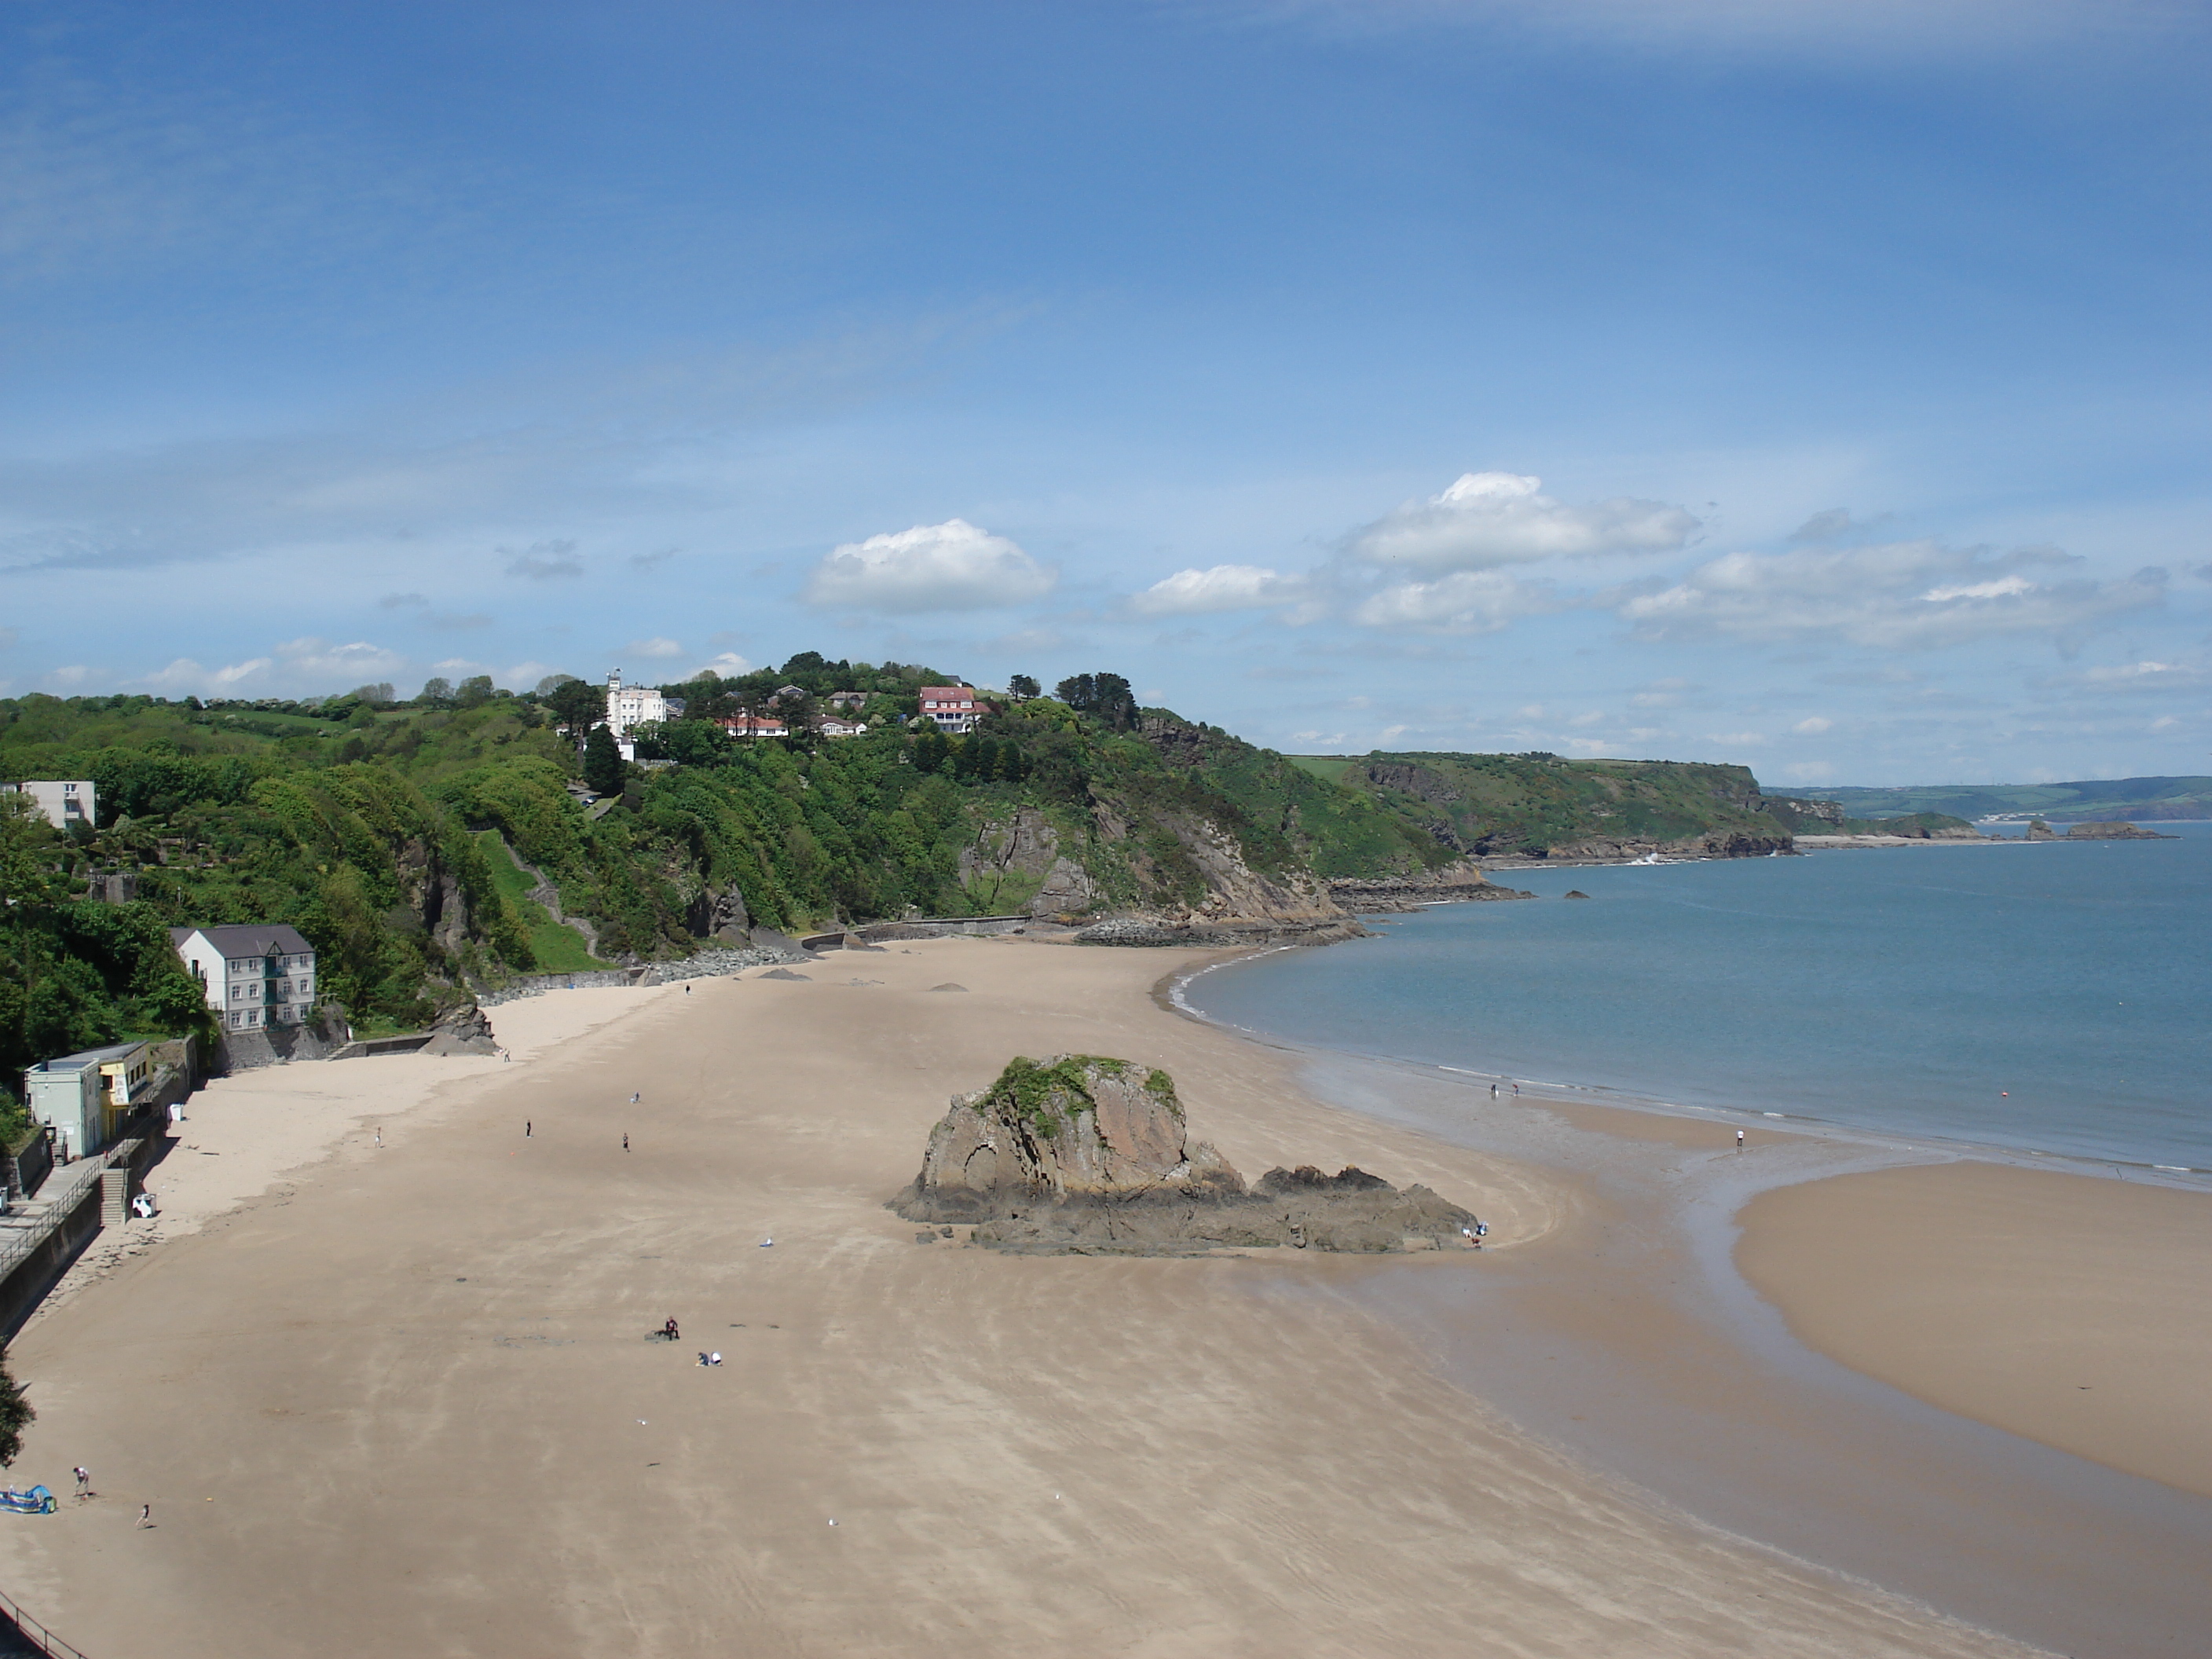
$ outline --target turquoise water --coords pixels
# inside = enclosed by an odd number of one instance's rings
[[[1304,1043],[1699,1106],[1808,1115],[1846,1126],[2123,1163],[2212,1169],[2212,823],[2149,825],[2179,838],[2156,842],[1832,851],[1787,858],[1517,872],[1507,878],[1540,895],[1536,902],[1453,905],[1381,921],[1385,936],[1324,949],[1284,951],[1200,975],[1184,994],[1207,1016]]]

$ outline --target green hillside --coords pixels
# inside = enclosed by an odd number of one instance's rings
[[[2212,776],[2147,777],[2027,785],[1930,786],[1891,788],[1838,787],[1805,789],[1805,796],[1836,800],[1855,817],[1880,817],[1920,812],[1938,812],[1971,820],[2001,815],[2037,816],[2056,822],[2131,819],[2166,820],[2212,818]]]
[[[21,971],[0,981],[0,1065],[106,1040],[200,1028],[205,1016],[166,941],[169,925],[283,921],[317,946],[323,988],[366,1031],[418,1026],[479,985],[520,973],[682,957],[711,933],[762,924],[787,932],[902,915],[1018,910],[1057,869],[1079,914],[1194,907],[1235,890],[1310,915],[1328,878],[1419,873],[1469,853],[1532,853],[1596,838],[1669,840],[1719,833],[1748,850],[1783,838],[1744,769],[1455,754],[1290,758],[1163,709],[1139,709],[1116,676],[1077,677],[1053,696],[1008,702],[960,738],[914,719],[915,686],[952,678],[921,665],[850,664],[803,653],[778,670],[663,688],[687,701],[682,720],[638,733],[645,766],[615,763],[611,797],[587,812],[574,734],[597,720],[596,688],[549,682],[546,696],[501,694],[484,680],[396,703],[386,687],[318,702],[204,704],[139,697],[0,699],[0,779],[91,778],[99,790],[98,823],[62,834],[15,804],[0,815],[0,877]],[[848,692],[872,729],[848,738],[733,739],[705,716],[774,707],[787,715]],[[562,910],[595,929],[596,951],[537,903],[508,848],[555,884]],[[137,881],[135,902],[106,905],[87,898],[88,877],[118,873]]]
[[[1669,842],[1714,836],[1740,842],[1746,852],[1786,845],[1790,834],[1763,809],[1759,785],[1747,768],[1682,763],[1564,759],[1551,756],[1377,752],[1334,762],[1339,786],[1368,794],[1454,850],[1484,856],[1546,856],[1587,844],[1623,841]],[[1323,757],[1304,757],[1297,763],[1319,775]]]

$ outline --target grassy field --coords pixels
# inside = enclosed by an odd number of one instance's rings
[[[1344,771],[1352,763],[1352,757],[1329,756],[1306,756],[1287,755],[1283,757],[1293,765],[1331,784],[1342,782]]]
[[[516,864],[497,831],[487,830],[477,836],[503,899],[521,917],[538,970],[550,972],[586,970],[611,966],[591,957],[579,932],[554,920],[546,909],[526,896],[532,884]]]

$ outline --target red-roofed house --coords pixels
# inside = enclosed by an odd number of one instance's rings
[[[940,731],[952,735],[971,732],[981,714],[988,711],[988,706],[979,702],[974,688],[964,686],[926,686],[919,689],[919,714],[933,720]]]

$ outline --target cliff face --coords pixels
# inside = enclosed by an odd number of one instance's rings
[[[1791,832],[1767,807],[1753,775],[1742,767],[1654,762],[1568,761],[1547,755],[1377,754],[1352,763],[1342,774],[1346,784],[1370,791],[1425,816],[1431,833],[1446,845],[1489,861],[1558,860],[1629,860],[1649,854],[1693,857],[1753,856],[1791,848]]]
[[[958,859],[962,890],[977,911],[1077,922],[1107,914],[1109,924],[1095,943],[1188,942],[1192,934],[1271,937],[1354,929],[1346,911],[1309,867],[1272,877],[1254,870],[1233,836],[1197,810],[1139,801],[1102,789],[1092,802],[1088,834],[1069,832],[1037,808],[1025,806],[981,827]],[[1120,937],[1133,926],[1144,933],[1143,939]]]

